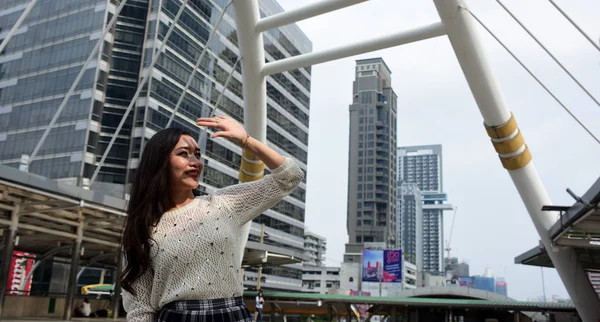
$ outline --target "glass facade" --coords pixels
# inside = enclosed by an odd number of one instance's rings
[[[100,35],[107,13],[105,0],[60,1],[39,0],[0,56],[0,163],[17,168],[22,155],[31,153],[91,51]],[[80,82],[35,158],[30,165],[30,172],[53,178],[78,178],[82,176],[84,153],[90,125],[89,119],[93,104],[94,85],[101,68],[96,60],[96,65],[86,70]],[[29,2],[12,0],[0,2],[0,39],[4,39]]]
[[[243,91],[241,63],[234,68],[239,55],[235,22],[235,8],[231,5],[208,45],[209,36],[228,0],[190,0],[169,38],[153,69],[147,70],[182,3],[178,0],[128,0],[114,27],[104,39],[102,47],[89,65],[81,81],[30,167],[30,172],[79,184],[90,178],[113,136],[144,75],[151,74],[107,157],[92,188],[123,197],[132,178],[145,143],[153,134],[165,127],[196,62],[205,46],[207,50],[171,126],[183,128],[200,137],[200,131],[195,125],[196,118],[212,114],[227,115],[243,123]],[[18,167],[22,155],[31,153],[101,34],[106,23],[113,17],[120,0],[88,0],[68,1],[40,0],[0,57],[0,164]],[[297,160],[305,172],[307,163],[311,68],[303,68],[267,77],[267,138],[269,145],[281,153]],[[255,220],[254,226],[263,223],[276,232],[264,242],[302,252],[306,186],[304,181],[292,194]],[[237,177],[241,160],[241,148],[223,140],[209,141],[202,147],[205,166],[200,189],[207,191],[238,183]],[[313,51],[311,41],[294,25],[266,31],[263,35],[266,60],[272,61]],[[0,2],[0,40],[5,36],[26,7],[28,0],[10,0]],[[259,1],[262,17],[283,11],[275,0]],[[261,230],[253,226],[250,238],[255,240]],[[226,90],[223,85],[231,72],[233,76]],[[214,105],[223,91],[219,106]],[[301,277],[301,269],[292,276]]]

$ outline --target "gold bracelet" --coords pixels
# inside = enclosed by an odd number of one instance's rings
[[[243,145],[243,151],[245,151],[247,147],[248,141],[250,137],[248,133],[246,136],[246,139]]]

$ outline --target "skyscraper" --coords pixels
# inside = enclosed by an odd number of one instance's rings
[[[447,196],[443,191],[442,154],[442,145],[427,145],[424,146],[398,147],[398,184],[411,183],[416,184],[422,195],[423,206],[422,230],[423,248],[422,253],[423,257],[423,261],[421,269],[424,272],[439,273],[443,273],[444,268],[443,263],[444,254],[443,243],[443,210],[452,210],[452,205],[443,203],[447,200]]]
[[[151,75],[128,117],[91,189],[100,190],[123,197],[135,171],[146,141],[155,133],[165,127],[203,49],[207,44],[207,50],[171,126],[183,128],[198,137],[201,131],[195,126],[195,118],[209,115],[214,109],[220,94],[224,92],[215,113],[243,121],[243,104],[241,63],[236,64],[239,56],[233,6],[229,8],[208,45],[208,38],[229,0],[190,0],[167,41],[165,48],[151,70],[150,65],[183,3],[178,0],[128,0],[114,27],[103,40],[101,50],[88,66],[82,80],[29,168],[30,172],[80,185],[92,176],[141,80],[146,75]],[[108,22],[112,18],[121,0],[86,0],[70,1],[40,0],[0,56],[0,164],[18,167],[23,154],[31,153]],[[284,155],[293,157],[306,172],[309,116],[311,68],[303,68],[267,77],[267,138],[269,145]],[[250,230],[250,240],[258,241],[262,222],[268,235],[264,243],[304,253],[304,217],[306,185],[302,183],[295,191],[256,219]],[[210,191],[238,182],[238,172],[241,161],[241,148],[225,140],[207,141],[202,152],[205,166],[199,189]],[[312,44],[296,25],[289,25],[263,33],[266,60],[272,61],[312,51]],[[267,283],[288,290],[301,290],[301,265],[269,268],[262,270]],[[27,6],[28,0],[0,1],[0,40],[4,38]],[[261,17],[284,11],[275,0],[260,0]],[[233,74],[226,90],[224,84],[232,70]]]
[[[507,283],[504,277],[496,277],[495,286],[495,293],[497,293],[504,296],[507,296]]]
[[[358,262],[364,242],[382,243],[388,247],[396,248],[395,208],[396,174],[396,115],[397,96],[391,86],[391,71],[381,58],[356,60],[355,79],[353,86],[353,103],[349,106],[350,118],[348,200],[347,226],[349,241],[346,247],[345,260]]]
[[[397,187],[397,218],[396,222],[397,228],[398,247],[403,250],[404,259],[416,265],[419,271],[423,264],[423,214],[422,195],[417,185],[413,183],[407,183],[405,182]]]

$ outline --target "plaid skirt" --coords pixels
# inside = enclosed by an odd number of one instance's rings
[[[215,322],[219,321],[228,322],[253,322],[253,317],[245,305],[241,296],[238,297],[204,300],[191,300],[172,302],[164,306],[157,314],[157,322]]]

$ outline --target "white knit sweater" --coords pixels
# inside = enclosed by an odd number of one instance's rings
[[[128,312],[127,320],[131,322],[151,322],[155,320],[154,314],[166,304],[175,301],[201,299],[213,299],[240,296],[243,292],[243,283],[241,271],[241,261],[246,239],[241,232],[241,227],[278,202],[298,185],[305,175],[293,160],[286,158],[285,162],[262,179],[254,182],[238,184],[218,190],[214,194],[199,197],[181,208],[164,213],[157,226],[152,231],[153,244],[151,249],[152,267],[132,284],[137,296],[123,291],[124,308]]]

